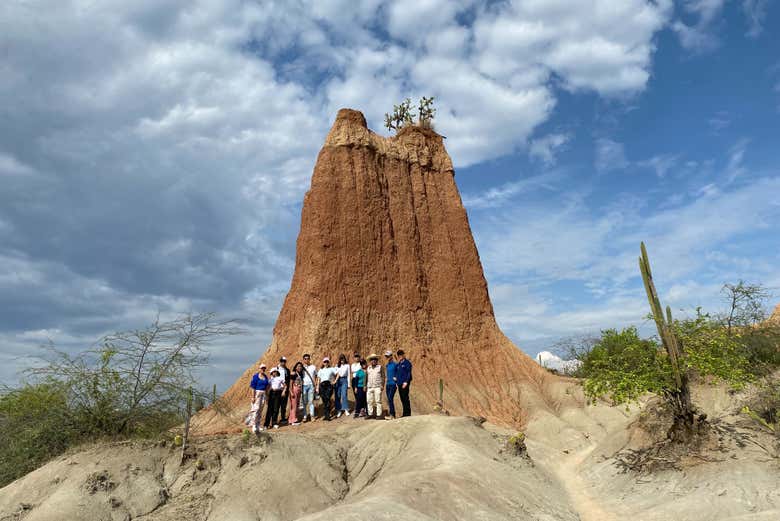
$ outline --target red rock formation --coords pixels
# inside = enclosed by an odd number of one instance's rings
[[[309,192],[305,195],[292,284],[275,326],[272,342],[264,355],[224,395],[225,404],[244,413],[249,399],[248,381],[261,361],[271,365],[284,355],[293,363],[305,352],[311,352],[317,364],[322,357],[357,351],[365,355],[403,348],[415,366],[412,394],[414,412],[430,412],[438,400],[438,381],[444,379],[444,406],[453,413],[477,414],[503,424],[523,424],[528,406],[542,398],[538,390],[548,374],[510,342],[498,328],[476,246],[455,181],[451,160],[445,149],[442,137],[432,130],[413,126],[402,129],[396,137],[384,138],[370,131],[361,112],[341,109],[316,162]],[[228,427],[224,420],[206,413],[197,422],[201,430],[211,432]]]

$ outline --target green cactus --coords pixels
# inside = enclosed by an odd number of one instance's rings
[[[434,97],[427,97],[423,96],[419,101],[418,110],[418,122],[420,126],[426,127],[430,127],[436,112],[436,110],[433,106]]]
[[[439,403],[443,405],[443,399],[444,381],[440,377],[439,382]]]
[[[681,344],[674,331],[674,324],[671,309],[668,305],[664,313],[654,283],[645,245],[642,241],[639,262],[640,270],[653,317],[663,346],[669,357],[675,389],[669,393],[669,399],[675,411],[675,424],[689,432],[694,428],[695,419],[695,410],[692,404],[684,355]]]
[[[393,130],[397,131],[404,127],[404,126],[412,124],[415,117],[415,115],[412,111],[410,98],[406,98],[400,105],[394,105],[393,114],[385,113],[385,127],[389,130]]]

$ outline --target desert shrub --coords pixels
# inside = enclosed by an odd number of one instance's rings
[[[741,345],[749,364],[750,371],[757,376],[763,376],[768,374],[780,367],[780,326],[772,324],[762,324],[757,326],[740,330],[737,334],[737,338]]]
[[[730,334],[737,338],[748,360],[750,371],[757,376],[767,375],[780,366],[780,325],[768,321],[769,314],[768,309],[770,293],[762,284],[745,282],[741,280],[734,284],[725,284],[722,289],[723,298],[726,304],[726,310],[718,315],[718,319],[724,329]]]
[[[731,333],[716,320],[698,310],[696,317],[682,320],[674,320],[673,327],[675,332],[682,345],[685,358],[686,368],[699,375],[706,376],[712,376],[730,384],[737,389],[752,380],[749,359],[738,334]]]
[[[26,372],[26,383],[18,388],[5,390],[0,397],[0,477],[0,486],[26,473],[75,444],[89,441],[137,436],[144,437],[156,436],[181,423],[187,404],[195,398],[205,404],[206,397],[215,395],[214,390],[201,391],[193,371],[208,363],[206,345],[225,335],[233,335],[243,332],[231,321],[218,321],[212,313],[185,316],[168,322],[156,321],[145,329],[117,333],[103,337],[97,347],[72,355],[48,346],[40,364]]]
[[[750,417],[762,426],[780,436],[780,378],[776,377],[769,377],[758,383],[756,392],[743,407],[741,412]]]
[[[638,400],[641,395],[647,392],[659,394],[672,385],[671,372],[667,358],[656,341],[652,339],[643,339],[639,337],[636,327],[631,326],[619,331],[615,329],[604,330],[599,340],[583,358],[581,372],[586,379],[584,387],[586,394],[593,400],[602,396],[608,396],[617,404]]]
[[[636,401],[643,393],[651,392],[668,400],[676,390],[671,364],[667,355],[656,340],[640,338],[636,328],[632,326],[619,331],[613,329],[603,330],[601,338],[583,358],[581,371],[585,378],[585,392],[592,400],[607,395],[616,404]],[[748,359],[737,335],[731,335],[718,321],[698,312],[696,317],[674,321],[672,327],[680,342],[684,355],[685,370],[701,376],[710,376],[738,388],[752,380]]]
[[[27,385],[14,389],[5,389],[0,397],[0,483],[1,487],[36,468],[53,457],[61,453],[79,438],[77,426],[73,424],[65,391],[57,382],[44,382],[33,385]]]

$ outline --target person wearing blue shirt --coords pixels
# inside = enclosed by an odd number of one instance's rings
[[[388,402],[389,412],[387,419],[395,419],[396,415],[394,401],[394,397],[397,390],[397,385],[395,380],[395,376],[397,364],[394,360],[392,352],[388,350],[385,352],[386,364],[386,394]]]
[[[265,373],[266,369],[266,364],[261,364],[259,368],[259,372],[254,374],[250,383],[250,388],[253,389],[250,413],[246,421],[247,425],[251,427],[253,433],[257,433],[259,429],[263,431],[263,427],[259,426],[263,408],[266,402],[266,391],[269,384],[269,380]]]
[[[403,349],[398,349],[397,354],[399,360],[395,369],[395,378],[398,389],[399,396],[402,404],[402,417],[411,416],[411,408],[409,396],[410,385],[412,380],[412,364],[406,357]]]

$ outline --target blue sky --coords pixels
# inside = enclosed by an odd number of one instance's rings
[[[500,325],[530,355],[565,337],[643,321],[646,309],[636,266],[639,240],[647,241],[663,299],[681,312],[719,308],[721,284],[743,279],[780,289],[780,176],[775,145],[780,124],[780,6],[768,0],[635,0],[478,2],[474,0],[267,2],[235,1],[9,1],[0,4],[0,369],[0,382],[11,382],[39,344],[50,340],[68,350],[87,346],[109,331],[142,326],[158,314],[211,310],[246,320],[251,334],[214,347],[213,366],[203,378],[224,388],[264,350],[292,273],[300,207],[318,151],[338,107],[364,110],[371,127],[381,132],[382,114],[405,96],[436,95],[439,112],[436,121],[456,165],[456,178],[471,220]]]

